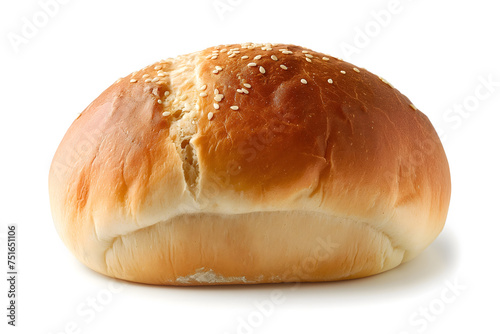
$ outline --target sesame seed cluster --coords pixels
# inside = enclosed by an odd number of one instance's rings
[[[213,82],[217,82],[217,76],[225,70],[224,65],[234,68],[233,62],[238,62],[238,66],[242,69],[245,67],[255,72],[250,72],[256,75],[260,73],[263,77],[268,75],[272,76],[278,72],[275,71],[287,71],[294,66],[297,68],[296,60],[298,59],[307,63],[320,62],[327,63],[333,61],[342,62],[342,60],[334,57],[329,57],[306,49],[281,44],[265,43],[246,43],[242,44],[229,46],[225,45],[215,47],[210,49],[205,57],[206,61],[210,62],[211,74],[216,77],[210,78]],[[218,113],[226,111],[237,111],[241,110],[241,106],[232,104],[224,106],[224,96],[221,92],[222,90],[227,91],[227,87],[221,87],[215,88],[213,94],[206,93],[207,83],[202,83],[199,96],[206,99],[214,98],[214,102],[211,109],[207,114],[208,120],[213,120]],[[243,77],[238,77],[242,84],[235,89],[236,93],[251,97],[252,93],[252,85]],[[302,77],[297,80],[305,86],[309,83],[308,78]],[[333,78],[329,78],[325,81],[329,84],[334,84]],[[351,69],[357,73],[362,73],[359,69],[355,67]],[[346,71],[341,69],[340,74],[346,74]],[[241,76],[241,73],[236,74]]]
[[[225,72],[228,67],[234,68],[235,64],[242,70],[246,68],[254,71],[256,75],[272,76],[279,71],[288,71],[293,67],[297,68],[297,60],[307,63],[323,62],[328,63],[333,61],[348,65],[341,59],[298,47],[284,44],[264,43],[245,43],[230,45],[222,45],[210,48],[200,53],[204,58],[201,62],[207,62],[210,73],[209,82],[197,82],[193,89],[200,101],[188,106],[188,96],[184,94],[180,96],[175,92],[171,92],[172,88],[170,77],[170,72],[173,63],[183,57],[166,59],[131,74],[128,79],[131,84],[142,83],[152,85],[151,93],[156,102],[164,106],[163,117],[170,117],[176,109],[186,112],[194,108],[197,112],[202,109],[200,117],[205,117],[210,121],[215,119],[218,113],[225,112],[241,112],[242,106],[236,103],[228,102],[224,93],[228,91],[229,87],[217,86],[218,76]],[[232,87],[237,94],[252,96],[252,85],[239,73],[232,71],[230,75],[237,75],[240,82],[240,87]],[[353,75],[362,75],[364,70],[356,67],[341,66],[338,72],[342,75],[347,75],[351,70]],[[317,79],[304,76],[296,79],[303,85],[315,84]],[[335,76],[332,72],[332,76],[324,79],[330,86],[335,84]],[[382,82],[394,88],[385,78],[379,77]],[[418,110],[412,103],[409,107]],[[211,106],[201,108],[199,104]]]
[[[131,84],[145,84],[149,86],[149,90],[152,99],[156,100],[156,103],[168,105],[173,101],[173,97],[169,88],[170,71],[172,63],[172,59],[167,59],[146,67],[129,75],[128,79]],[[171,114],[169,111],[164,111],[162,115],[166,117]],[[117,83],[125,79],[121,78],[116,81]],[[187,96],[183,97],[186,101]]]

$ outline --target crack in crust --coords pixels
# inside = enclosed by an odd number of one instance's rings
[[[176,63],[177,59],[172,60],[172,64],[169,72],[164,75],[168,76],[170,93],[163,103],[164,107],[164,114],[169,122],[171,138],[175,144],[179,157],[182,162],[182,167],[187,191],[195,200],[197,196],[199,175],[199,167],[196,148],[191,141],[198,131],[197,125],[199,105],[196,90],[197,83],[196,64],[198,60],[196,55],[188,55],[183,57],[181,66]]]

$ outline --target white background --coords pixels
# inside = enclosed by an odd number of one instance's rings
[[[156,0],[126,1],[68,0],[52,9],[52,16],[44,22],[43,6],[35,0],[11,1],[2,0],[0,7],[1,36],[0,87],[0,140],[1,146],[0,191],[0,278],[1,332],[16,333],[299,333],[497,333],[500,292],[498,280],[500,182],[499,178],[500,110],[500,18],[492,0],[459,1],[401,0],[395,8],[389,0],[363,1],[275,1],[267,0],[176,1]],[[92,272],[77,261],[63,245],[54,229],[49,208],[47,178],[52,156],[69,125],[85,107],[116,79],[157,60],[219,44],[245,41],[294,43],[340,57],[386,78],[427,114],[441,134],[452,171],[452,200],[446,226],[436,241],[415,260],[387,273],[364,279],[334,283],[196,288],[158,287],[119,282]],[[19,253],[18,328],[7,327],[6,236],[7,224],[18,223]],[[38,23],[37,31],[27,31],[26,22]],[[97,298],[97,312],[89,304]],[[271,300],[272,295],[282,296],[277,303]]]

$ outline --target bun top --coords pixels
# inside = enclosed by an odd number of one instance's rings
[[[59,232],[84,261],[103,261],[83,252],[89,239],[109,240],[184,213],[220,213],[233,214],[263,211],[303,211],[323,213],[359,222],[388,236],[396,246],[406,250],[405,260],[414,257],[438,235],[444,225],[450,198],[450,178],[447,160],[439,138],[429,120],[403,95],[385,80],[365,70],[331,56],[293,45],[281,44],[237,44],[219,46],[155,63],[117,81],[87,108],[72,125],[55,155],[50,175],[50,188],[53,212]],[[70,226],[65,221],[81,222]]]

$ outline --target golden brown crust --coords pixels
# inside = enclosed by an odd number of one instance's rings
[[[408,99],[384,80],[363,69],[330,56],[292,45],[246,45],[220,46],[153,64],[115,83],[87,108],[69,129],[54,158],[49,180],[52,210],[58,231],[66,244],[82,262],[97,271],[114,277],[154,284],[225,284],[332,280],[366,276],[387,270],[416,256],[439,234],[446,218],[450,195],[450,177],[446,157],[439,139],[427,117],[415,108]],[[342,235],[338,248],[303,277],[291,278],[283,270],[306,259],[320,236]],[[294,251],[293,244],[302,244],[301,252]],[[276,262],[282,258],[285,268]]]

